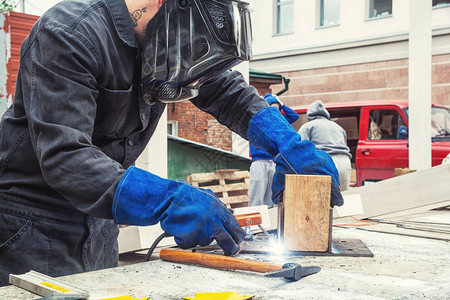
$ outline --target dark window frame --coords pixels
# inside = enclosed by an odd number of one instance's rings
[[[392,16],[393,6],[393,0],[367,0],[369,1],[368,10],[368,19],[374,19],[388,17]],[[377,9],[381,9],[379,8],[384,6],[382,5],[391,7],[386,10],[388,11],[384,10],[387,8],[383,8],[384,12],[383,10],[381,13],[378,13]]]

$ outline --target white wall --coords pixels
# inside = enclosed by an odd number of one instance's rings
[[[167,165],[168,161],[167,154],[167,110],[166,108],[160,119],[157,128],[144,151],[138,158],[136,161],[136,167],[146,170],[154,174],[167,179]]]
[[[232,132],[232,152],[238,155],[244,156],[245,157],[249,157],[249,142],[241,137],[237,134],[234,132]],[[247,83],[249,82],[249,62],[243,62],[233,68],[233,70],[238,71],[242,73]]]
[[[15,3],[19,4],[15,7],[14,11],[28,13],[26,14],[36,15],[40,16],[41,15],[47,10],[56,4],[62,1],[63,0],[16,0]],[[24,1],[24,6],[23,4]]]
[[[393,1],[392,15],[384,18],[367,20],[367,0],[341,0],[340,11],[340,25],[332,27],[318,28],[317,23],[317,0],[294,0],[294,33],[278,36],[274,35],[274,0],[258,0],[253,2],[252,22],[253,26],[253,51],[255,60],[262,56],[277,56],[286,55],[282,52],[298,49],[318,48],[332,45],[336,45],[363,40],[371,40],[406,34],[409,30],[409,0],[397,0]],[[450,6],[433,9],[432,14],[432,29],[450,28]]]

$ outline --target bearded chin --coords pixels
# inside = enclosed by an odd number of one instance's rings
[[[136,33],[136,40],[138,44],[138,47],[142,50],[145,44],[145,36],[146,30],[144,30],[139,33]]]
[[[145,28],[138,33],[136,34],[136,38],[138,45],[140,49],[144,49],[143,48],[145,44],[145,38],[147,29],[147,25],[145,25]],[[158,0],[158,10],[161,6],[165,1],[166,0]]]

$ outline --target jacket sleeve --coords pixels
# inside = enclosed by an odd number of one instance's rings
[[[101,70],[95,48],[85,40],[79,40],[75,35],[62,28],[41,28],[36,38],[23,47],[21,60],[22,82],[28,82],[21,87],[24,93],[24,106],[27,116],[31,140],[44,178],[48,185],[59,193],[80,211],[97,217],[112,218],[111,210],[116,186],[125,172],[120,164],[111,159],[92,143],[92,137],[97,111],[96,99],[98,95],[97,80]]]
[[[283,104],[282,109],[284,111],[286,120],[291,124],[298,120],[299,116],[297,112],[296,112],[292,109],[289,107]]]
[[[309,127],[308,123],[306,123],[300,127],[299,131],[298,131],[301,137],[301,140],[309,140],[312,138],[309,135]]]
[[[247,84],[241,73],[236,71],[230,72],[227,71],[216,76],[201,86],[199,95],[190,101],[203,111],[210,114],[216,118],[219,122],[238,134],[245,139],[247,139],[247,131],[250,120],[255,114],[263,108],[268,106],[267,102],[259,95],[254,87]]]

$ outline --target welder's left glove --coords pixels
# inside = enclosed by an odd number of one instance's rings
[[[339,177],[338,172],[331,157],[325,152],[316,148],[314,144],[308,140],[302,141],[299,133],[288,123],[283,115],[274,107],[266,107],[253,116],[250,121],[247,133],[247,137],[250,143],[274,156],[274,161],[276,164],[276,170],[272,186],[272,198],[275,204],[279,202],[285,185],[285,174],[325,175],[329,175],[332,179],[331,194],[331,207],[343,205],[343,199],[339,187]]]
[[[131,166],[125,173],[116,190],[112,211],[114,219],[117,224],[145,226],[160,223],[162,229],[173,236],[177,245],[184,249],[195,247],[196,245],[205,246],[215,240],[224,251],[226,255],[232,255],[240,251],[239,244],[245,236],[245,232],[239,225],[236,219],[211,190],[194,187],[184,182],[165,179],[138,168]]]

